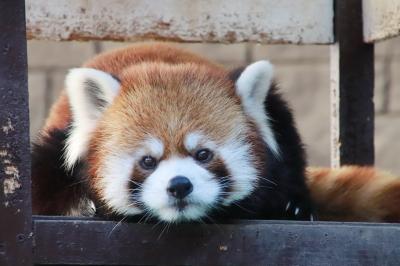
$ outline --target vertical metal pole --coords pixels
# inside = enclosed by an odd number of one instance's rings
[[[14,0],[10,1],[0,1],[0,265],[5,266],[32,265],[32,240],[30,172],[29,125],[28,93],[27,84],[27,60],[24,0]]]
[[[374,78],[374,45],[363,43],[362,12],[362,1],[358,0],[335,0],[335,28],[336,42],[331,48],[331,130],[332,134],[331,141],[331,159],[333,167],[350,164],[367,165],[372,165],[374,162],[374,105],[373,100]]]

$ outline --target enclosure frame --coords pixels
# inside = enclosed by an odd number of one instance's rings
[[[0,265],[42,265],[46,264],[129,265],[158,264],[230,265],[234,264],[245,265],[289,264],[304,265],[396,265],[400,260],[400,225],[396,224],[271,221],[237,221],[231,224],[186,224],[170,228],[168,233],[147,224],[125,223],[95,219],[82,219],[63,217],[31,216],[30,161],[26,34],[24,0],[0,1],[0,169],[0,181],[2,185],[0,192]],[[331,47],[332,98],[333,165],[350,164],[372,165],[374,161],[373,133],[374,129],[374,108],[373,104],[374,70],[373,44],[363,43],[361,0],[335,0],[335,30],[336,42]]]

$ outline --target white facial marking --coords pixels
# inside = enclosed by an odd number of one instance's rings
[[[109,74],[99,70],[88,68],[77,68],[71,70],[66,77],[65,86],[71,108],[73,120],[71,132],[66,142],[65,153],[65,164],[68,169],[71,169],[78,159],[86,153],[90,135],[93,131],[98,121],[104,110],[104,106],[97,106],[96,102],[100,101],[105,104],[110,105],[117,94],[120,86],[119,82]]]
[[[182,158],[174,157],[167,160],[161,161],[157,168],[145,181],[142,188],[142,200],[151,212],[157,216],[162,220],[168,221],[191,220],[200,218],[205,215],[210,206],[214,205],[220,192],[219,186],[213,175],[208,171],[199,165],[190,157]],[[167,190],[170,180],[177,176],[183,176],[189,179],[193,186],[193,191],[184,199],[188,201],[188,205],[181,213],[173,204],[176,200],[167,194]]]
[[[64,156],[64,164],[67,169],[72,170],[74,165],[81,157],[85,155],[90,138],[89,135],[94,129],[96,124],[92,123],[81,123],[73,122],[72,128],[68,137],[66,140]]]
[[[271,63],[267,61],[259,61],[247,66],[236,82],[236,92],[241,98],[242,104],[246,113],[253,119],[260,131],[264,140],[275,156],[279,157],[280,155],[278,144],[272,131],[268,116],[266,113],[264,103],[273,79],[273,67]]]
[[[185,139],[185,146],[188,150],[195,149],[200,144],[204,147],[208,148],[221,157],[230,175],[228,178],[233,181],[233,191],[224,199],[223,204],[228,205],[234,201],[237,201],[242,199],[253,191],[255,183],[257,179],[257,171],[254,165],[252,156],[250,152],[250,145],[243,139],[237,136],[240,135],[241,130],[236,131],[236,136],[227,141],[223,145],[218,145],[214,142],[206,138],[205,135],[199,132],[189,133]]]
[[[103,189],[102,196],[108,207],[123,215],[133,215],[141,213],[141,210],[135,206],[134,202],[130,198],[132,194],[129,190],[129,184],[132,174],[132,170],[134,167],[134,163],[137,158],[138,157],[130,154],[124,154],[122,155],[114,155],[108,156],[105,160],[105,168],[100,170],[99,176],[101,176],[101,186]]]
[[[120,151],[116,150],[109,156],[105,160],[105,167],[101,171],[99,176],[102,176],[101,186],[103,189],[103,200],[107,203],[108,207],[116,211],[121,214],[128,215],[133,215],[143,212],[139,208],[135,207],[135,203],[131,196],[133,193],[129,189],[129,183],[134,175],[134,169],[135,163],[143,157],[143,156],[150,155],[156,158],[162,157],[164,150],[164,145],[160,139],[150,136],[142,142],[141,147],[136,150],[133,154],[123,153]],[[117,146],[110,143],[108,145],[108,150],[112,151]]]
[[[164,146],[162,142],[162,141],[157,138],[153,137],[150,137],[144,141],[144,147],[147,148],[150,153],[149,155],[151,155],[156,158],[161,158],[164,152]]]
[[[219,151],[231,176],[230,177],[233,182],[233,192],[225,199],[224,204],[228,205],[234,201],[240,200],[249,195],[254,189],[255,184],[258,176],[257,169],[255,168],[252,156],[250,152],[250,145],[239,139],[227,141],[221,148],[220,146]]]
[[[212,141],[206,138],[205,135],[199,132],[191,132],[193,133],[188,133],[185,137],[184,144],[187,151],[191,151],[201,147],[202,148],[207,148],[212,150],[216,149],[216,144]]]
[[[201,133],[195,132],[194,133],[190,133],[185,136],[184,144],[186,149],[189,151],[194,149],[200,144],[201,140],[203,137]]]
[[[223,189],[216,176],[205,167],[197,162],[191,157],[174,157],[160,162],[155,170],[144,181],[141,186],[140,201],[145,204],[145,209],[158,218],[165,221],[175,221],[198,220],[205,216],[210,209],[217,206],[218,202],[226,205],[242,199],[247,196],[253,191],[257,177],[257,173],[250,150],[250,146],[243,137],[236,137],[218,145],[214,142],[205,138],[201,132],[195,132],[187,135],[185,139],[185,145],[187,149],[193,149],[199,146],[204,147],[209,147],[215,154],[221,158],[230,174],[228,178],[232,180],[232,191],[225,197],[221,198]],[[162,142],[156,138],[150,137],[143,142],[142,148],[138,149],[135,154],[113,155],[106,158],[104,168],[100,174],[103,178],[101,182],[103,189],[103,199],[110,208],[121,214],[132,215],[144,212],[136,207],[130,196],[129,185],[135,162],[148,153],[155,157],[161,156],[164,148]],[[169,181],[177,176],[183,176],[189,179],[193,186],[193,190],[185,199],[187,206],[182,210],[178,210],[175,204],[177,200],[168,193]]]

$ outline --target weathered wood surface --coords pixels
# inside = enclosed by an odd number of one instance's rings
[[[80,264],[103,265],[316,265],[397,265],[400,260],[400,249],[397,244],[400,238],[400,224],[379,224],[271,221],[243,221],[238,224],[185,224],[177,226],[171,226],[163,232],[164,225],[157,226],[133,223],[120,223],[108,221],[98,221],[43,219],[37,217],[34,223],[35,237],[34,262],[42,264]]]
[[[354,164],[363,165],[374,165],[374,104],[373,100],[374,88],[374,44],[365,44],[363,40],[362,23],[362,3],[358,0],[336,0],[336,8],[335,25],[337,42],[331,48],[331,160],[333,168],[342,165]]]
[[[400,34],[400,0],[363,0],[363,9],[364,31],[364,40],[367,42],[372,42],[392,37]]]
[[[32,261],[31,222],[30,167],[29,136],[29,121],[27,75],[27,53],[26,48],[24,0],[14,0],[12,1],[0,1],[0,265],[9,266],[30,265]]]
[[[92,39],[127,41],[146,39],[154,39],[187,42],[218,42],[229,43],[249,41],[265,43],[317,43],[324,44],[333,42],[333,0],[253,0],[247,1],[213,0],[200,1],[182,0],[62,0],[55,1],[39,0],[27,0],[27,35],[31,39],[66,40],[94,40]]]

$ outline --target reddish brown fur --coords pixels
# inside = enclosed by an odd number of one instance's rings
[[[152,44],[138,44],[125,48],[108,52],[97,56],[83,64],[83,67],[89,67],[105,71],[119,77],[123,69],[135,64],[143,62],[165,62],[170,64],[189,63],[193,63],[206,66],[210,69],[214,69],[217,71],[222,71],[222,68],[215,64],[199,56],[167,45],[162,43],[154,43]],[[70,120],[71,116],[67,95],[63,92],[57,101],[53,106],[43,129],[43,132],[47,132],[52,129],[57,128],[62,128],[66,127]]]
[[[140,167],[138,163],[136,163],[132,170],[132,175],[131,179],[135,182],[142,183],[151,173],[150,169],[149,171],[144,170],[142,167]]]
[[[222,159],[218,158],[219,157],[215,158],[215,154],[214,157],[212,161],[206,165],[207,169],[211,172],[215,174],[217,178],[220,177],[225,177],[229,176],[229,172],[226,167],[225,164]]]
[[[376,170],[375,168],[369,167],[346,166],[338,169],[320,168],[307,168],[307,180],[311,193],[313,199],[319,209],[320,219],[325,220],[352,221],[384,221],[391,222],[395,221],[400,222],[400,178],[394,176],[388,173]]]

